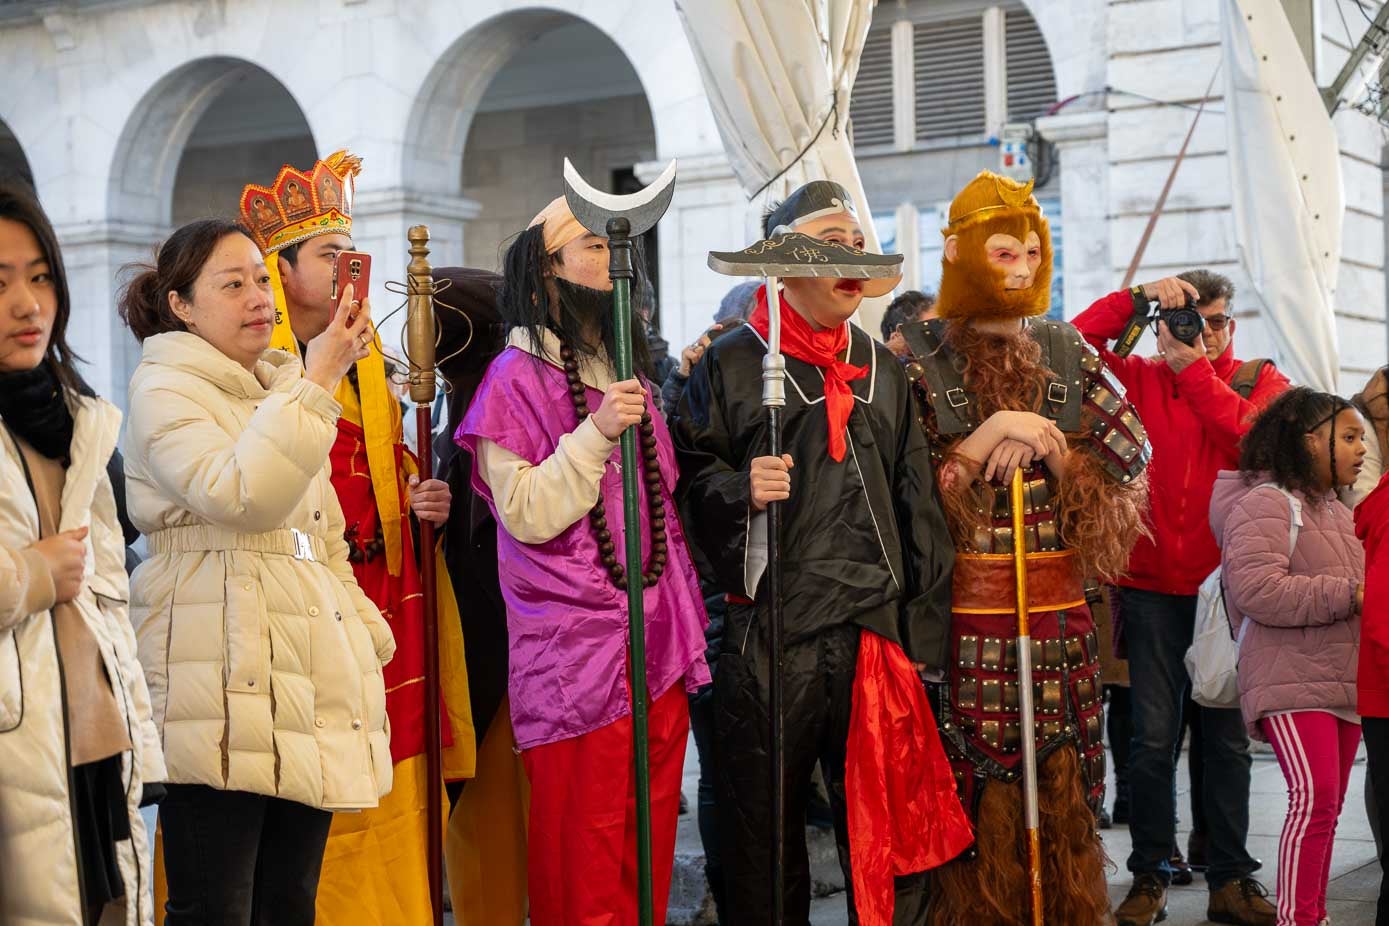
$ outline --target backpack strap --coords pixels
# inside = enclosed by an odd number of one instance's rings
[[[1272,360],[1267,358],[1256,358],[1244,362],[1238,367],[1234,376],[1228,385],[1244,399],[1249,399],[1265,367],[1274,365]]]

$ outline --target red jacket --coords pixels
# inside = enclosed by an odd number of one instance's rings
[[[1389,497],[1389,480],[1384,479],[1355,509],[1355,532],[1365,546],[1366,567],[1358,669],[1358,713],[1365,717],[1389,718],[1389,674],[1384,669],[1389,663],[1389,543]]]
[[[1208,523],[1213,486],[1220,469],[1238,469],[1239,443],[1258,411],[1291,385],[1271,363],[1263,368],[1248,401],[1229,387],[1241,363],[1230,348],[1213,363],[1203,357],[1176,375],[1162,358],[1117,357],[1107,345],[1120,334],[1135,311],[1130,291],[1118,291],[1096,302],[1073,322],[1126,389],[1154,448],[1149,469],[1151,539],[1140,539],[1131,554],[1128,573],[1118,584],[1173,595],[1196,595],[1203,579],[1220,564],[1220,553]]]

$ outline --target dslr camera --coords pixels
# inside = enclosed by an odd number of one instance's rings
[[[1172,309],[1160,309],[1158,301],[1148,299],[1139,286],[1132,289],[1134,313],[1120,335],[1113,349],[1120,358],[1130,355],[1136,347],[1144,331],[1151,326],[1156,333],[1156,322],[1164,322],[1174,337],[1190,346],[1195,347],[1206,326],[1206,322],[1198,310],[1195,299],[1189,297],[1186,305]]]
[[[1153,320],[1154,328],[1159,321],[1165,324],[1172,336],[1194,348],[1205,327],[1205,320],[1198,310],[1195,299],[1189,299],[1186,305],[1174,309],[1158,310]]]

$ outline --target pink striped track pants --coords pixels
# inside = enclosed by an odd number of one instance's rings
[[[1259,724],[1272,745],[1288,785],[1289,808],[1280,839],[1277,875],[1277,926],[1315,926],[1326,914],[1326,896],[1334,837],[1361,731],[1360,727],[1324,711],[1310,710],[1264,717]]]

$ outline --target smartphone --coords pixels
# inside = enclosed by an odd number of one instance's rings
[[[369,293],[371,262],[371,256],[363,252],[345,250],[338,253],[334,266],[332,294],[333,311],[335,313],[342,294],[350,283],[353,287],[355,300],[366,299]]]

